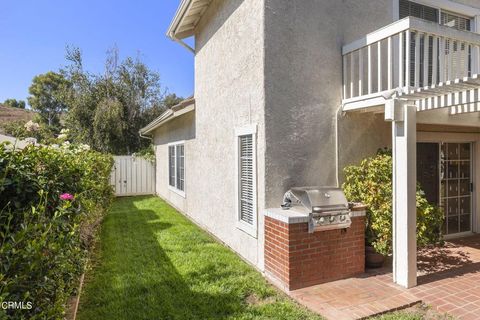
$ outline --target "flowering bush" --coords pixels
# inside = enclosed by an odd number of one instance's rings
[[[32,309],[0,310],[0,319],[60,319],[64,317],[66,299],[73,293],[77,284],[76,280],[83,270],[91,238],[84,230],[90,230],[92,225],[96,225],[111,202],[112,190],[109,181],[113,160],[111,156],[89,150],[84,146],[63,143],[57,146],[37,146],[31,145],[22,150],[17,150],[0,143],[0,301],[31,302]]]
[[[49,126],[41,125],[37,122],[31,120],[27,122],[23,120],[19,120],[17,121],[12,121],[2,124],[2,128],[5,133],[21,139],[34,138],[39,143],[45,144],[50,142],[54,138],[54,134],[53,130]]]
[[[385,255],[390,254],[392,250],[392,158],[390,150],[380,150],[376,156],[370,157],[363,160],[360,165],[356,166],[352,165],[344,169],[345,175],[345,180],[343,188],[349,201],[357,202],[361,202],[367,205],[367,211],[366,240],[369,245],[373,245],[376,251]],[[441,229],[443,222],[443,212],[436,206],[430,203],[426,200],[424,192],[417,186],[416,202],[417,206],[417,242],[419,246],[424,246],[428,244],[435,244],[441,240]]]

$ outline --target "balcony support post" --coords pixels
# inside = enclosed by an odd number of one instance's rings
[[[386,106],[385,115],[390,117],[386,120],[392,120],[393,168],[393,197],[392,201],[393,209],[393,276],[394,282],[406,288],[410,288],[416,286],[417,282],[417,258],[416,227],[416,118],[417,106],[395,99],[390,101]]]

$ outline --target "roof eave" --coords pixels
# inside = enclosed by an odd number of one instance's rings
[[[173,40],[177,39],[175,33],[176,35],[176,30],[182,19],[189,5],[191,4],[192,0],[182,0],[169,27],[166,34],[169,38]]]
[[[168,29],[166,35],[171,39],[177,41],[194,35],[195,28],[211,2],[210,0],[182,0]],[[191,28],[184,30],[180,30],[185,17],[188,13],[191,8],[195,12],[194,15],[199,15],[195,20],[188,22],[187,27],[191,25]],[[189,17],[187,15],[187,20]],[[197,5],[196,7],[193,5]]]
[[[195,110],[195,101],[193,97],[188,99],[184,100],[178,104],[167,110],[143,128],[139,130],[139,135],[148,135],[161,126],[165,123],[191,111]]]

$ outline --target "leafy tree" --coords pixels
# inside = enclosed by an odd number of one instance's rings
[[[30,96],[28,98],[29,105],[38,112],[43,122],[52,127],[58,127],[60,123],[60,114],[65,111],[67,106],[65,103],[64,94],[69,86],[69,81],[61,74],[53,72],[46,72],[48,73],[35,76],[29,89]]]
[[[123,144],[123,134],[125,123],[123,116],[124,116],[122,103],[115,99],[106,99],[97,106],[94,118],[93,126],[95,146],[99,151],[113,153],[120,151]]]
[[[11,99],[7,99],[3,102],[3,106],[4,105],[8,107],[16,108],[25,109],[26,105],[25,101],[21,100]]]
[[[84,71],[81,52],[78,48],[67,49],[67,58],[71,63],[61,71],[70,84],[64,96],[68,110],[65,122],[75,142],[81,142],[91,145],[94,149],[119,154],[131,154],[148,146],[148,141],[140,138],[138,131],[168,108],[182,100],[174,94],[167,94],[160,81],[160,75],[152,70],[138,58],[130,58],[120,61],[118,55],[118,49],[109,50],[105,64],[105,73],[98,75]]]
[[[163,103],[164,106],[169,109],[178,104],[185,99],[183,98],[178,96],[174,93],[173,93],[165,96]]]
[[[68,111],[65,118],[65,124],[70,130],[70,136],[73,141],[87,144],[95,148],[94,141],[94,130],[93,123],[97,106],[104,96],[99,91],[96,84],[97,78],[84,70],[81,53],[78,48],[67,48],[66,60],[70,62],[67,67],[61,70],[61,73],[67,78],[71,85],[67,89],[63,96],[68,107]]]

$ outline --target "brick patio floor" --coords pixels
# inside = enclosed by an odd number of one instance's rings
[[[480,234],[470,237],[449,241],[442,247],[436,247],[421,249],[418,253],[418,286],[411,289],[405,289],[392,283],[391,268],[369,270],[361,276],[332,282],[292,291],[289,294],[300,303],[330,319],[339,320],[360,319],[398,309],[405,308],[420,302],[424,302],[441,313],[447,313],[456,319],[475,320],[480,319]]]

